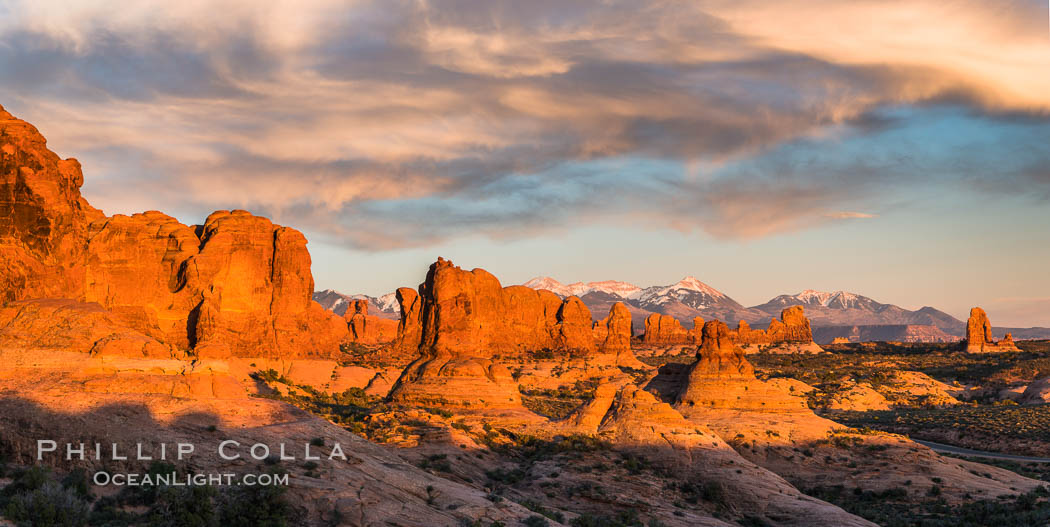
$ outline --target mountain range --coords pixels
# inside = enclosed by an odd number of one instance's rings
[[[313,293],[313,299],[326,309],[342,316],[347,310],[351,300],[367,300],[369,304],[368,309],[368,314],[396,320],[400,318],[400,308],[395,293],[390,293],[377,297],[361,294],[347,295],[331,289]]]

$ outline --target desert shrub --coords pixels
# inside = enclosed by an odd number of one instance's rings
[[[40,487],[30,491],[26,491],[16,495],[8,501],[5,512],[6,517],[20,527],[42,527],[46,526],[63,527],[78,527],[84,525],[88,516],[89,507],[87,502],[79,498],[74,491],[63,487],[56,482],[46,481]]]
[[[638,515],[637,511],[632,509],[612,515],[598,515],[589,513],[585,513],[570,521],[571,527],[645,527]]]
[[[559,511],[555,511],[548,509],[537,502],[530,500],[525,500],[520,502],[521,505],[532,511],[554,520],[560,523],[564,523],[564,514]],[[545,523],[539,525],[547,525]]]
[[[522,521],[522,524],[526,527],[549,527],[550,524],[548,520],[542,516],[531,516]]]
[[[219,496],[219,524],[225,527],[284,527],[288,524],[293,512],[292,508],[285,496],[286,488],[276,486],[244,486],[229,488]]]
[[[205,486],[181,487],[169,487],[165,486],[158,488],[156,500],[146,516],[147,523],[152,527],[218,527],[218,516],[213,500],[217,493],[213,487]]]

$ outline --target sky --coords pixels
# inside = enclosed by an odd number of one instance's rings
[[[410,1],[280,0],[268,2],[142,1],[119,7],[102,0],[0,0],[0,105],[39,128],[59,156],[79,158],[85,168],[84,196],[108,214],[162,210],[191,225],[213,210],[243,208],[303,231],[309,239],[317,288],[376,295],[419,283],[437,256],[491,271],[507,285],[545,274],[561,281],[626,280],[643,286],[668,284],[690,274],[749,306],[805,289],[846,290],[911,309],[931,305],[963,319],[971,306],[982,305],[997,326],[1050,326],[1050,18],[1043,0],[704,0]]]

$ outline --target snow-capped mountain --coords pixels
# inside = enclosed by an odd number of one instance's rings
[[[651,304],[660,305],[676,301],[697,309],[705,309],[717,306],[725,306],[737,308],[743,308],[740,304],[708,285],[695,278],[690,276],[668,286],[655,286],[646,288],[636,297],[641,305]]]
[[[879,306],[883,305],[867,297],[844,291],[827,292],[812,290],[805,290],[795,295],[779,295],[762,306],[772,307],[779,306],[781,309],[792,305],[814,306],[821,306],[834,309],[875,309]]]
[[[745,319],[751,322],[759,322],[763,318],[767,318],[764,312],[747,309],[728,296],[694,277],[689,276],[671,285],[652,286],[644,288],[625,282],[617,281],[590,282],[565,285],[550,277],[537,277],[522,285],[536,289],[546,289],[562,297],[573,295],[580,297],[597,319],[604,316],[611,304],[617,301],[625,303],[632,313],[636,328],[640,326],[648,314],[655,312],[676,317],[690,324],[695,316],[700,316],[706,319],[717,318],[733,321]]]
[[[369,314],[385,318],[400,319],[400,307],[396,299],[395,292],[376,297],[365,295],[346,295],[329,289],[314,293],[312,298],[326,309],[334,312],[339,315],[344,315],[347,310],[350,300],[358,300],[363,299],[369,301]]]
[[[562,297],[573,296],[581,297],[592,292],[600,292],[613,294],[627,299],[640,292],[641,288],[632,284],[618,281],[578,282],[566,285],[550,277],[536,277],[521,285],[534,289],[551,291]]]
[[[806,290],[794,295],[780,295],[763,304],[751,307],[771,315],[778,315],[781,310],[792,305],[801,305],[805,307],[806,315],[814,326],[865,325],[931,325],[951,334],[958,334],[965,325],[962,321],[932,307],[926,307],[913,311],[890,304],[884,304],[859,294],[843,291],[827,292],[812,290]]]

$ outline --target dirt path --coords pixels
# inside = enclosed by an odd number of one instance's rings
[[[1050,463],[1050,458],[1033,457],[976,450],[951,445],[915,439],[912,440],[937,452],[966,456],[983,457],[987,458],[1009,460],[1023,462]]]

